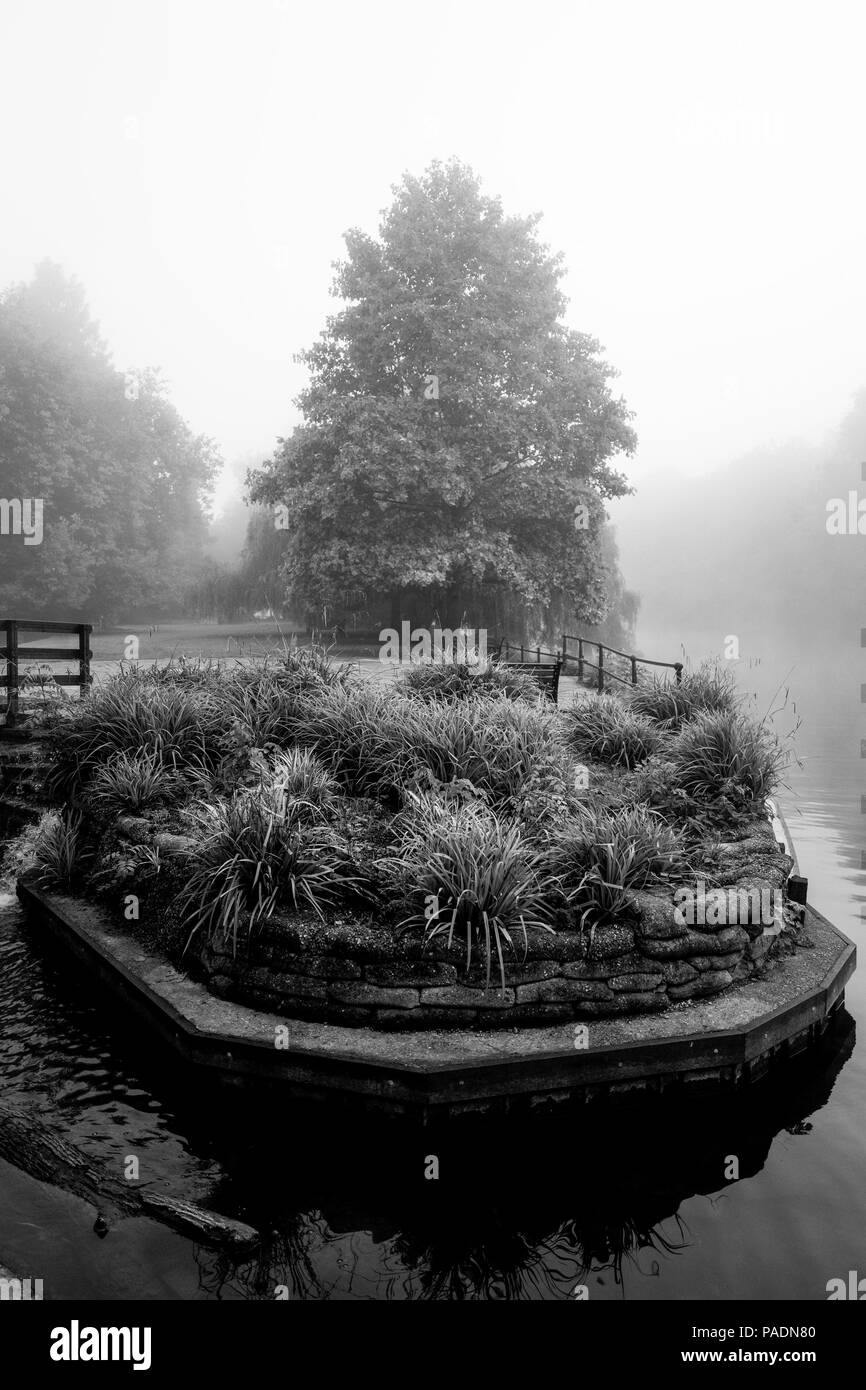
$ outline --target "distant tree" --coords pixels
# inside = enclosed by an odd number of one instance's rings
[[[267,448],[245,450],[228,461],[220,480],[221,503],[220,512],[209,527],[207,546],[208,558],[220,564],[231,565],[239,564],[247,543],[251,510],[244,497],[246,475],[251,469],[260,467],[268,452]]]
[[[220,621],[234,621],[252,616],[255,612],[268,609],[279,610],[283,609],[284,587],[280,573],[287,543],[286,531],[276,528],[274,515],[269,508],[256,506],[245,509],[247,517],[246,536],[239,562],[234,565],[209,561],[184,594],[184,610],[192,616]]]
[[[637,639],[636,628],[640,604],[638,595],[625,587],[619,565],[619,552],[614,529],[609,523],[600,528],[599,548],[608,600],[607,611],[598,623],[585,623],[565,604],[551,605],[559,611],[548,610],[545,631],[547,637],[553,638],[562,633],[585,637],[606,643],[619,650],[635,651]]]
[[[483,594],[509,594],[519,604],[543,606],[560,597],[582,621],[600,622],[610,606],[600,540],[605,500],[630,491],[609,461],[636,446],[627,408],[608,389],[614,373],[600,358],[597,341],[564,325],[563,262],[536,239],[537,217],[506,217],[499,200],[482,194],[477,176],[457,161],[433,164],[421,178],[405,176],[375,240],[357,229],[346,234],[348,259],[337,265],[333,294],[347,302],[312,348],[301,355],[312,380],[297,400],[305,418],[265,467],[249,475],[252,500],[288,508],[290,540],[283,566],[284,584],[311,609],[338,603],[346,588],[387,590],[392,623],[399,619],[405,591],[426,595],[444,620],[454,621]]]
[[[209,439],[193,435],[170,402],[156,372],[144,371],[129,379],[114,369],[87,308],[82,286],[50,262],[43,262],[29,284],[16,285],[0,296],[0,496],[6,499],[44,499],[42,544],[25,545],[23,536],[0,536],[0,606],[13,615],[106,616],[173,612],[200,559],[206,532],[206,504],[219,460]]]

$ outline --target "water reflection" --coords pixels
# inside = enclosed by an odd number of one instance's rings
[[[507,1118],[475,1117],[426,1127],[293,1105],[279,1122],[262,1123],[260,1110],[234,1117],[223,1158],[224,1173],[211,1195],[214,1205],[228,1211],[240,1192],[256,1194],[244,1213],[264,1234],[257,1257],[238,1266],[212,1252],[198,1251],[199,1288],[210,1297],[272,1299],[280,1295],[295,1300],[561,1300],[591,1281],[592,1297],[625,1297],[624,1269],[644,1282],[659,1279],[664,1265],[691,1252],[694,1237],[680,1208],[698,1194],[719,1206],[735,1183],[723,1176],[730,1156],[737,1155],[741,1183],[761,1173],[777,1135],[785,1134],[809,1144],[815,1114],[825,1106],[854,1044],[854,1022],[843,1012],[814,1054],[785,1064],[749,1092],[734,1096],[622,1106],[571,1103]],[[439,1158],[440,1179],[424,1180],[425,1161],[433,1153]]]

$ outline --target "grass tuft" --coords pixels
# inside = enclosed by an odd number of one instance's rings
[[[465,942],[467,972],[474,957],[484,964],[488,989],[495,959],[503,991],[505,987],[505,949],[516,955],[515,942],[522,937],[525,956],[530,928],[551,931],[549,899],[554,880],[543,873],[541,857],[525,844],[518,825],[503,820],[478,802],[457,807],[434,799],[416,806],[414,816],[406,826],[398,853],[386,867],[401,880],[403,891],[417,900],[417,909],[401,924],[404,929],[423,928],[425,945],[443,937],[449,947],[456,938]]]
[[[642,714],[637,713],[616,696],[601,695],[596,697],[577,697],[572,707],[563,713],[566,741],[575,751],[590,759],[630,769],[657,751],[662,740],[662,734],[656,725]]]
[[[426,701],[446,699],[464,699],[479,696],[504,696],[511,700],[537,704],[541,698],[540,687],[532,675],[498,663],[491,659],[480,659],[475,662],[418,662],[401,669],[398,681],[398,689],[408,696]]]
[[[634,688],[628,697],[628,706],[635,713],[649,719],[666,731],[675,732],[699,713],[707,711],[725,713],[734,711],[739,703],[733,672],[707,661],[694,672],[685,674],[679,686],[654,676],[647,684]]]

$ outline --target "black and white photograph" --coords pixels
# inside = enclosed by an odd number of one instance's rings
[[[866,985],[860,960],[866,893],[866,278],[863,254],[866,10],[846,1],[441,0],[435,7],[384,0],[0,0],[0,1177],[0,1330],[19,1338],[26,1368],[81,1375],[93,1361],[162,1376],[195,1363],[172,1342],[178,1312],[197,1302],[217,1354],[263,1303],[557,1302],[572,1305],[560,1325],[611,1367],[638,1368],[654,1337],[658,1372],[689,1363],[829,1364],[845,1317],[814,1305],[866,1300]],[[309,1313],[258,1310],[263,1337],[298,1338]]]

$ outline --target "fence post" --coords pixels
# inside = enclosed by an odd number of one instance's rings
[[[6,654],[7,672],[6,676],[7,696],[6,725],[11,727],[16,721],[18,710],[18,682],[19,678],[18,663],[18,636],[17,623],[13,620],[9,620],[5,623],[6,639]]]
[[[567,656],[567,634],[562,634],[562,667],[565,671],[568,657]]]
[[[583,638],[578,638],[578,678],[579,682],[583,682],[584,672],[583,643]]]
[[[536,646],[536,664],[540,664],[540,646]]]
[[[598,643],[598,693],[603,692],[604,672],[604,666],[603,655],[604,649],[602,644]]]
[[[633,655],[631,658],[631,662],[632,684],[636,686],[638,682],[637,669],[637,659]]]
[[[676,674],[676,684],[680,686],[682,678],[683,664],[678,662],[679,663],[674,663],[674,667]]]
[[[521,657],[521,663],[525,662],[524,661],[524,645],[522,642],[520,647]]]
[[[80,688],[80,698],[83,698],[91,682],[89,637],[92,629],[90,625],[82,624],[78,626],[79,642],[79,659],[81,683]]]

